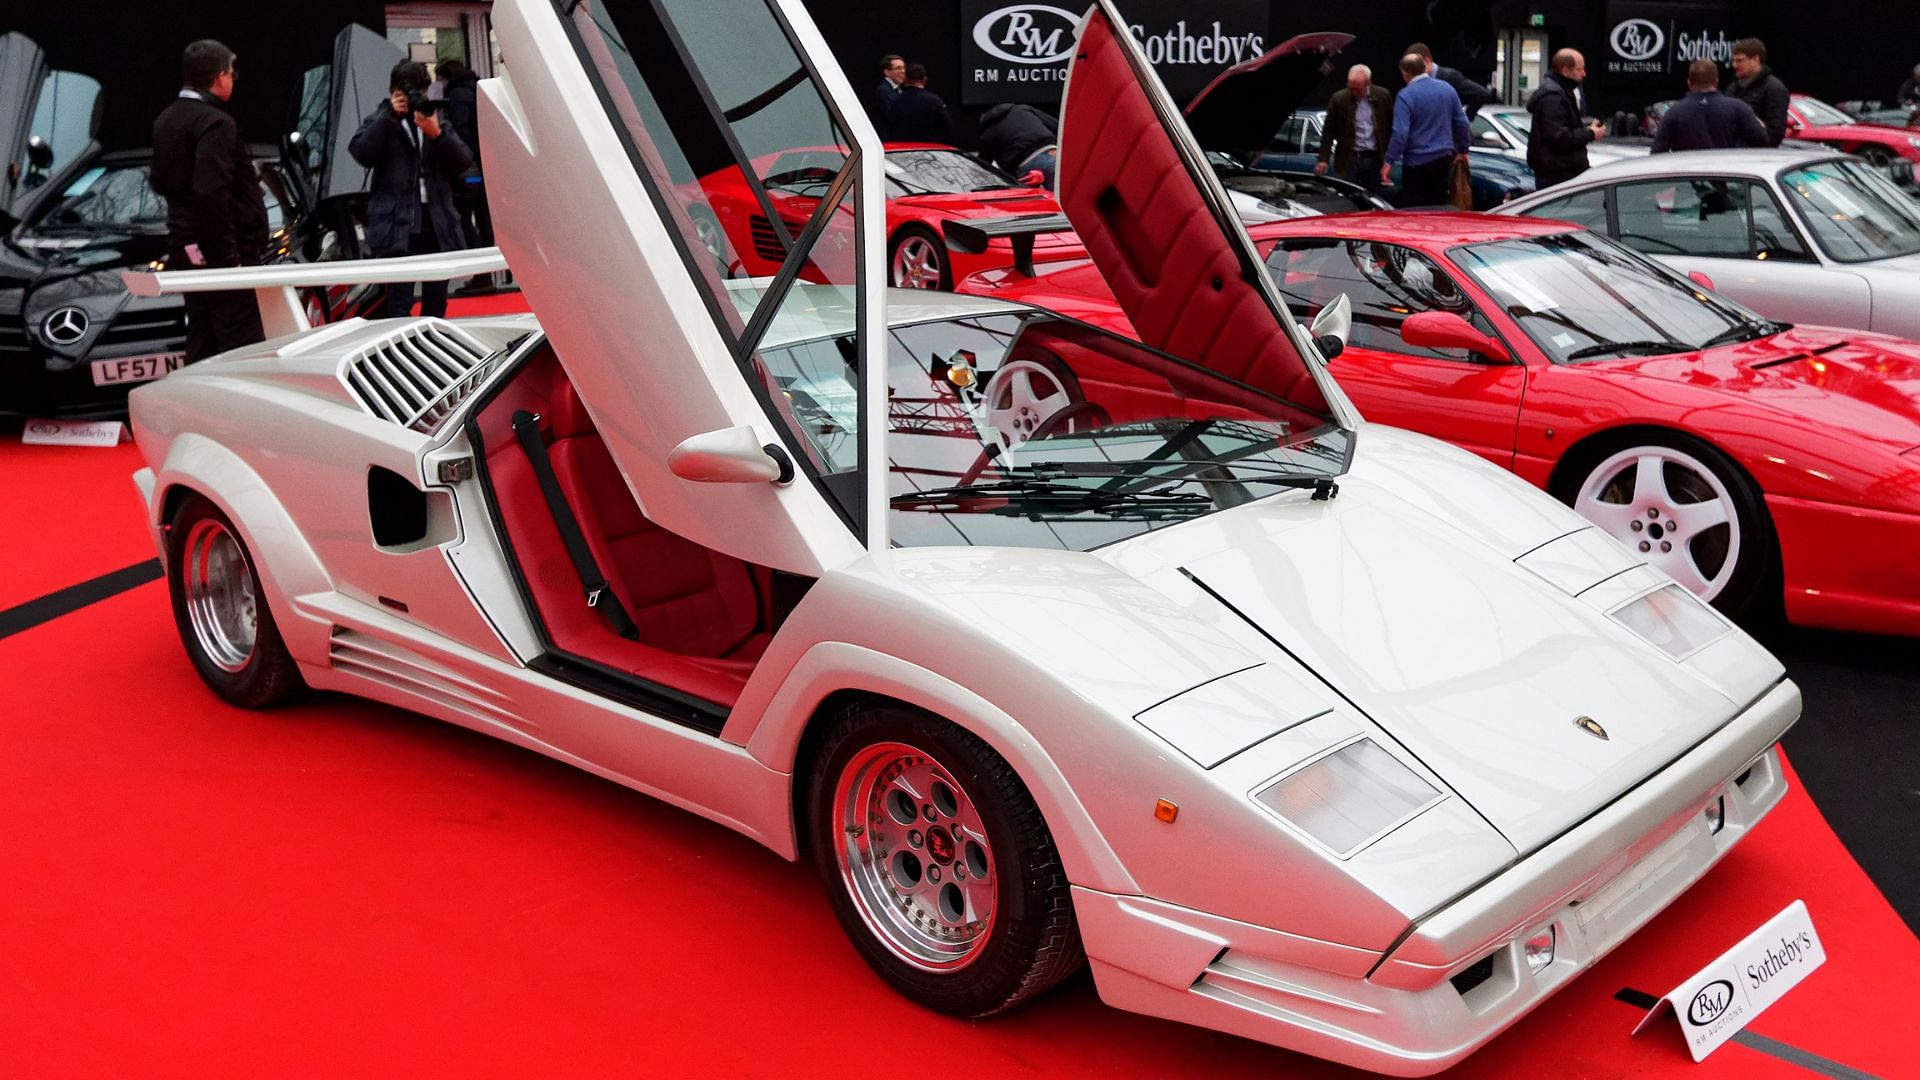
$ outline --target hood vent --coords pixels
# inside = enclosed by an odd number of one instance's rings
[[[1750,370],[1760,370],[1784,365],[1821,356],[1845,347],[1852,342],[1840,341],[1829,345],[1781,358],[1750,364]]]
[[[494,352],[460,327],[438,319],[421,319],[411,323],[347,361],[340,377],[353,396],[373,416],[430,434],[493,369],[506,352]]]

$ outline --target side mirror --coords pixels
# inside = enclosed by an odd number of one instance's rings
[[[717,483],[790,483],[795,475],[792,459],[779,444],[762,444],[750,428],[743,426],[690,436],[668,454],[668,467],[676,477],[690,481]]]
[[[1457,348],[1466,350],[1495,364],[1512,362],[1512,355],[1500,341],[1475,329],[1462,317],[1450,312],[1421,312],[1407,317],[1401,324],[1400,335],[1404,342],[1415,347],[1435,349]]]
[[[54,152],[50,144],[42,136],[34,135],[29,138],[27,146],[27,156],[29,165],[36,170],[46,170],[54,164]]]
[[[1350,300],[1347,294],[1342,293],[1331,303],[1325,306],[1312,321],[1308,331],[1325,360],[1330,362],[1343,353],[1350,338],[1352,321]]]

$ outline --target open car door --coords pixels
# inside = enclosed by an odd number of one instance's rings
[[[1059,203],[1143,342],[1283,400],[1315,416],[1358,419],[1330,378],[1307,336],[1287,314],[1215,174],[1110,0],[1098,0],[1082,21],[1063,101],[1057,192]]]
[[[752,563],[813,576],[865,551],[871,424],[863,424],[862,373],[884,372],[883,206],[880,141],[799,0],[502,0],[493,11],[508,74],[483,84],[480,122],[498,243],[626,482],[650,521],[697,544]],[[688,450],[769,446],[795,465],[788,481],[701,482],[675,475],[668,458],[685,444]],[[741,185],[765,219],[767,249],[781,254],[777,274],[744,279],[731,233],[698,225],[722,190],[737,194]],[[805,223],[783,219],[766,189],[770,164],[803,147],[828,175]],[[802,380],[810,387],[838,382],[846,392],[826,398],[796,391]],[[813,437],[830,428],[841,437],[831,454]],[[773,347],[803,339],[817,342],[804,349]]]
[[[370,171],[354,160],[346,148],[361,124],[387,96],[392,69],[407,58],[405,52],[382,35],[360,24],[345,26],[335,38],[332,64],[306,72],[298,129],[307,145],[317,203],[345,195],[365,194],[370,188]]]
[[[97,80],[77,73],[50,69],[42,49],[24,34],[0,34],[0,154],[5,155],[0,178],[0,217],[17,222],[29,216],[34,203],[60,189],[94,156],[101,113],[101,87]]]

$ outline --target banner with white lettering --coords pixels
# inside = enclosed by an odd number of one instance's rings
[[[1669,1008],[1677,1017],[1694,1061],[1700,1061],[1744,1027],[1825,961],[1825,953],[1803,901],[1797,900],[1750,935],[1665,996],[1634,1029],[1635,1036]]]
[[[1698,59],[1711,59],[1724,68],[1730,65],[1736,17],[1731,3],[1656,3],[1639,0],[1609,0],[1606,6],[1607,38],[1600,48],[1589,52],[1589,76],[1602,75],[1609,86],[1651,83],[1672,84],[1674,97],[1682,96],[1687,65]]]
[[[1076,0],[1060,0],[1056,3],[1026,3],[1009,0],[961,0],[961,101],[968,105],[1024,101],[1057,106],[1064,83],[1076,25],[1086,6]],[[1169,91],[1179,99],[1194,95],[1222,70],[1258,56],[1266,50],[1271,0],[1135,0],[1124,7],[1132,32]]]

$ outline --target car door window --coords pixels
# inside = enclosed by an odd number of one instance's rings
[[[1580,225],[1594,231],[1604,232],[1608,231],[1607,210],[1607,189],[1603,187],[1579,192],[1545,202],[1527,212],[1528,216],[1558,220]]]
[[[1614,194],[1620,241],[1649,255],[1686,255],[1723,258],[1749,258],[1754,253],[1749,235],[1747,185],[1745,181],[1713,178],[1681,178],[1617,185]]]
[[[1400,337],[1400,326],[1407,316],[1433,310],[1460,315],[1485,334],[1494,331],[1451,277],[1424,255],[1403,246],[1369,241],[1290,237],[1275,247],[1267,259],[1268,271],[1295,318],[1305,324],[1342,294],[1349,296],[1353,320],[1349,344],[1352,348],[1466,362],[1471,359],[1464,349],[1433,350],[1408,345]]]
[[[1799,261],[1811,261],[1811,256],[1804,243],[1790,223],[1778,201],[1764,185],[1750,184],[1749,189],[1751,206],[1754,258]]]
[[[1304,134],[1305,120],[1300,117],[1289,117],[1282,126],[1274,141],[1273,150],[1282,153],[1297,153],[1306,151]]]

